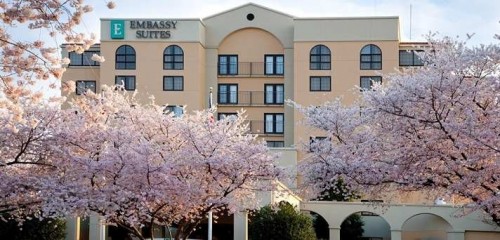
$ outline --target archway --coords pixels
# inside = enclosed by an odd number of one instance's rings
[[[414,215],[405,221],[402,227],[402,240],[420,239],[425,240],[447,240],[447,232],[452,229],[451,225],[447,221],[438,215],[427,213],[422,214]]]
[[[326,219],[318,213],[313,211],[303,211],[301,212],[306,212],[310,214],[313,222],[314,232],[315,230],[317,240],[328,240],[330,239],[329,230],[329,225]]]
[[[340,239],[343,240],[361,239],[366,240],[391,240],[391,235],[390,226],[388,222],[378,214],[371,212],[363,211],[361,212],[357,212],[350,215],[342,222],[340,229]]]

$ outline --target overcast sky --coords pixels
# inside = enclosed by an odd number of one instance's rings
[[[410,41],[410,4],[412,8],[411,41],[420,41],[424,40],[423,36],[430,32],[437,32],[441,35],[465,37],[466,34],[475,34],[470,43],[471,45],[494,43],[500,42],[492,38],[495,33],[500,34],[500,0],[494,0],[364,0],[255,0],[251,2],[297,17],[337,17],[360,16],[400,16],[401,37],[403,41]],[[244,0],[121,0],[115,0],[117,7],[111,11],[106,8],[104,0],[86,0],[94,6],[94,11],[85,18],[85,31],[99,33],[99,18],[203,18],[233,8],[243,5],[249,2]]]

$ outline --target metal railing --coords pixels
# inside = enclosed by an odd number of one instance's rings
[[[266,123],[274,126],[272,127],[268,127],[268,130],[275,130],[273,131],[265,132],[266,121],[260,120],[248,120],[245,122],[249,124],[250,133],[255,134],[267,134],[278,135],[282,135],[285,133],[276,130],[284,130],[284,127],[283,122],[278,122],[272,123],[274,122],[270,122]],[[274,129],[273,127],[279,125],[278,129]]]
[[[237,92],[218,92],[218,105],[243,105],[247,106],[258,105],[284,105],[284,92],[275,92],[253,91],[241,91]]]
[[[262,62],[240,62],[236,63],[218,63],[218,76],[247,76],[251,77],[270,76],[284,76],[284,63],[278,62],[270,62],[266,63]]]

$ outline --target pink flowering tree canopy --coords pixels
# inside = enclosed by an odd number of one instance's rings
[[[492,45],[469,48],[462,43],[446,38],[442,40],[431,40],[423,53],[419,55],[426,64],[421,67],[406,68],[395,74],[384,76],[384,85],[376,85],[372,90],[363,91],[358,102],[349,106],[342,105],[341,100],[328,102],[321,106],[304,107],[297,105],[298,109],[305,115],[305,123],[326,132],[327,139],[315,142],[308,146],[309,156],[301,165],[305,185],[318,192],[329,188],[339,177],[353,189],[362,189],[376,196],[384,193],[384,187],[388,185],[395,186],[402,190],[416,190],[431,189],[467,200],[469,209],[481,209],[490,215],[494,222],[500,226],[500,46]]]
[[[142,105],[135,101],[134,97],[105,86],[100,94],[88,93],[73,100],[70,108],[61,111],[60,123],[53,133],[58,142],[54,149],[57,153],[56,163],[58,175],[53,186],[46,186],[44,210],[47,214],[64,216],[69,214],[82,215],[97,213],[103,216],[107,222],[124,228],[143,240],[141,228],[145,226],[177,226],[176,239],[185,239],[206,216],[209,211],[222,211],[233,212],[254,207],[257,202],[256,193],[260,190],[272,190],[272,182],[281,176],[281,171],[275,164],[275,159],[262,141],[257,141],[256,136],[249,134],[243,117],[215,121],[211,110],[199,111],[179,117],[164,113],[163,108],[154,104]]]
[[[95,43],[95,35],[91,33],[86,34],[74,30],[83,22],[83,16],[93,10],[91,5],[86,4],[84,0],[49,0],[43,1],[25,0],[0,1],[0,20],[2,24],[0,28],[0,110],[5,110],[5,114],[9,114],[7,125],[11,128],[17,124],[16,120],[27,120],[30,116],[25,116],[24,109],[30,107],[25,104],[36,104],[42,100],[44,93],[36,89],[42,86],[47,86],[52,89],[56,89],[59,85],[57,81],[61,78],[66,66],[71,61],[67,58],[61,58],[60,43],[65,42],[66,50],[81,53]],[[114,3],[106,0],[108,8],[114,8]]]
[[[93,9],[82,0],[70,0],[66,1],[54,0],[41,1],[27,0],[0,1],[0,54],[1,58],[0,73],[0,213],[7,212],[12,215],[17,215],[23,212],[37,212],[42,200],[39,193],[44,181],[49,181],[55,169],[52,161],[55,153],[52,148],[55,140],[51,130],[58,124],[59,110],[56,104],[60,99],[51,99],[52,103],[48,104],[43,92],[36,90],[41,86],[37,83],[47,82],[51,79],[59,79],[64,71],[64,65],[69,63],[69,59],[61,59],[59,45],[61,41],[67,42],[68,51],[82,52],[94,43],[94,35],[80,33],[74,30],[82,21],[82,17]],[[57,88],[57,82],[51,81],[48,87]],[[108,2],[108,8],[114,8],[114,2]]]
[[[0,219],[3,213],[7,213],[11,216],[19,217],[28,214],[35,214],[39,212],[42,200],[40,193],[45,182],[51,179],[56,170],[53,161],[56,153],[53,149],[55,142],[51,131],[58,123],[57,117],[58,113],[58,109],[48,106],[25,106],[23,118],[15,119],[4,109],[0,109],[0,144]]]

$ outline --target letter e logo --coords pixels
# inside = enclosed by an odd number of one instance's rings
[[[110,31],[111,39],[124,39],[125,33],[125,27],[124,20],[111,20],[110,25]]]

